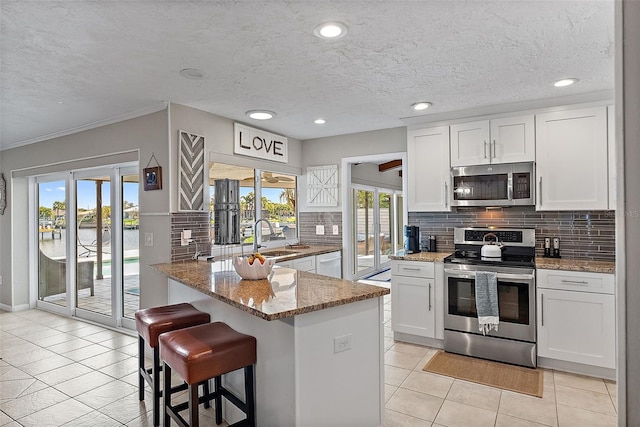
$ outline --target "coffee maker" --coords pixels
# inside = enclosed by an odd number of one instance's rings
[[[415,226],[406,225],[404,226],[405,246],[405,254],[419,253],[420,251],[419,227]]]

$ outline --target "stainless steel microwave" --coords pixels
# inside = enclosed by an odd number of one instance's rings
[[[510,206],[535,205],[535,194],[534,162],[498,164],[456,167],[451,168],[452,184],[451,205],[460,207],[483,206]]]

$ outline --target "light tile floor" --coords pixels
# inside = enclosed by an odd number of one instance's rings
[[[78,320],[65,318],[38,309],[12,313],[0,311],[0,426],[151,426],[151,398],[147,387],[146,400],[139,403],[137,393],[137,342],[135,337]],[[532,397],[424,372],[422,368],[437,350],[431,348],[394,341],[392,337],[390,296],[385,296],[385,426],[513,427],[524,426],[616,426],[616,385],[612,382],[545,369],[543,399]],[[202,425],[215,425],[213,409],[205,410],[201,407]],[[185,398],[182,392],[175,399]]]

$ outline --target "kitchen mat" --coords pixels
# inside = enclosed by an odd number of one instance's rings
[[[460,379],[541,398],[543,393],[543,370],[528,368],[511,365],[449,353],[438,351],[422,369],[425,371]]]

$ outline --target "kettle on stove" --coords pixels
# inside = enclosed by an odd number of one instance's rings
[[[502,256],[503,244],[498,241],[498,237],[492,233],[486,233],[483,238],[483,245],[481,249],[481,257],[486,258],[501,259]],[[496,240],[487,242],[487,237],[492,237]]]

